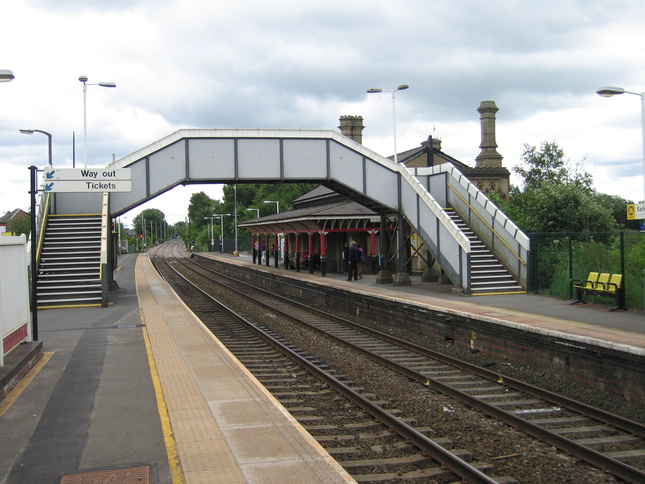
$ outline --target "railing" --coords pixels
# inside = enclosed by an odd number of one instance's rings
[[[456,168],[449,164],[443,164],[438,166],[426,168],[415,168],[410,170],[444,207],[452,207],[477,234],[496,256],[517,279],[522,287],[527,287],[528,281],[528,264],[530,253],[530,240],[495,204]]]

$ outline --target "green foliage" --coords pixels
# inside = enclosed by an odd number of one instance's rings
[[[316,187],[314,184],[242,184],[238,185],[224,185],[222,201],[212,199],[202,192],[194,194],[191,198],[188,211],[189,217],[188,227],[182,232],[182,238],[188,247],[194,244],[200,247],[208,247],[212,222],[213,239],[219,239],[223,228],[224,238],[231,239],[235,237],[235,212],[237,207],[237,223],[268,216],[275,214],[278,208],[281,213],[292,210],[294,200]],[[238,240],[250,237],[248,230],[238,229]],[[267,201],[278,201],[278,207],[273,203],[263,203]],[[215,213],[216,217],[210,221]],[[219,214],[226,214],[220,218]]]
[[[7,232],[12,232],[18,234],[24,234],[28,236],[30,232],[31,228],[31,216],[22,216],[15,218],[8,223],[6,228]]]
[[[623,286],[626,292],[626,303],[628,308],[643,309],[643,291],[645,263],[645,236],[638,232],[623,232],[624,248],[623,261],[621,265],[621,254],[620,233],[615,232],[587,233],[531,234],[533,266],[534,273],[532,279],[533,289],[541,293],[568,300],[571,295],[570,279],[584,279],[591,272],[621,273],[621,268],[625,269]],[[588,301],[611,305],[613,301],[612,297],[589,296]]]
[[[619,197],[601,194],[592,189],[593,177],[584,170],[584,160],[572,166],[571,162],[565,158],[563,150],[554,142],[545,142],[541,144],[539,151],[535,146],[526,145],[521,158],[522,164],[513,170],[523,178],[522,187],[511,187],[509,202],[502,210],[525,232],[562,232],[609,231],[636,227],[636,224],[626,222],[626,206],[628,202]]]

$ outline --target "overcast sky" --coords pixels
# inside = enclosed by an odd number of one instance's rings
[[[611,85],[638,92],[645,91],[645,2],[641,0],[341,0],[234,0],[13,0],[0,5],[0,68],[14,71],[15,81],[0,84],[0,212],[29,207],[29,165],[44,166],[47,160],[47,137],[22,135],[18,129],[39,129],[53,134],[54,167],[72,167],[74,132],[77,168],[83,161],[83,93],[79,75],[87,75],[89,84],[104,81],[116,82],[116,89],[87,86],[88,165],[102,167],[182,128],[248,128],[335,129],[342,114],[364,116],[364,145],[387,157],[393,153],[391,95],[366,93],[367,88],[393,89],[401,83],[411,87],[396,96],[398,151],[415,148],[430,135],[442,139],[442,151],[473,167],[479,151],[480,133],[478,106],[485,99],[497,103],[497,141],[507,169],[517,164],[525,143],[538,146],[543,140],[556,141],[573,163],[586,159],[585,169],[593,175],[597,190],[635,201],[644,199],[640,99],[628,94],[607,99],[594,94],[598,86]],[[170,224],[184,219],[191,193],[202,190],[214,198],[221,198],[221,189],[214,185],[176,188],[144,206],[162,210]],[[142,208],[136,208],[123,217],[127,224]]]

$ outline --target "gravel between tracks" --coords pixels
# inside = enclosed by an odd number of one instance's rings
[[[489,462],[494,465],[496,476],[512,476],[517,482],[530,483],[606,483],[621,482],[601,471],[557,450],[438,393],[421,386],[393,372],[365,362],[343,346],[301,329],[294,328],[292,324],[275,321],[262,321],[300,347],[316,355],[339,372],[377,395],[379,399],[388,401],[392,407],[400,409],[404,416],[413,416],[420,426],[432,428],[431,438],[447,438],[453,441],[453,449],[465,449],[473,453],[473,461]],[[421,341],[424,345],[451,355],[466,359],[477,364],[492,363],[481,355],[472,355],[450,345],[429,341]],[[502,373],[536,384],[543,384],[546,376],[526,368],[509,367],[507,372],[505,364]],[[588,403],[598,403],[598,398],[589,390],[578,388],[566,393],[575,398],[588,397]],[[420,335],[393,328],[375,327],[383,331],[394,332],[399,337],[419,343]],[[572,385],[567,382],[550,383],[550,388],[561,393]],[[363,324],[375,325],[361,320]],[[375,450],[375,458],[380,451]]]

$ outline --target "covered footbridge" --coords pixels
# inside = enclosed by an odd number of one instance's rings
[[[472,293],[473,281],[471,270],[474,253],[470,238],[443,209],[451,207],[458,211],[462,219],[479,228],[480,236],[525,288],[527,277],[528,239],[473,185],[455,169],[447,166],[411,170],[376,153],[337,132],[325,130],[227,129],[182,129],[107,166],[111,169],[130,168],[132,176],[132,192],[90,193],[55,193],[45,213],[59,216],[63,214],[102,214],[110,220],[179,185],[196,184],[286,183],[311,183],[320,184],[348,197],[384,217],[397,217],[402,223],[404,219],[422,240],[453,283],[468,293]]]

